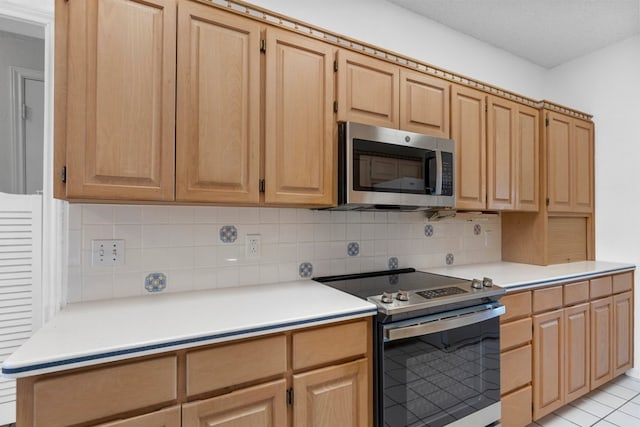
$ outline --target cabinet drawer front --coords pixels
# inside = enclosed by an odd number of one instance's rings
[[[557,287],[552,287],[533,291],[533,312],[536,313],[555,309],[563,306],[563,291],[562,286],[555,286]]]
[[[358,322],[294,333],[293,338],[293,369],[300,369],[332,362],[338,360],[366,354],[369,333],[366,320]]]
[[[42,379],[34,384],[33,396],[34,402],[34,426],[52,427],[73,425],[153,405],[174,401],[177,397],[177,356],[169,356],[160,358],[101,368]]]
[[[136,417],[124,419],[100,425],[96,427],[176,427],[181,427],[181,409],[179,405]]]
[[[526,345],[526,346],[505,352],[501,354],[501,392],[506,393],[528,384],[531,382],[532,378],[531,368],[532,364],[532,345]]]
[[[588,301],[589,297],[589,281],[583,281],[581,282],[571,283],[564,286],[564,302],[565,306],[577,304],[583,302]]]
[[[532,337],[532,319],[530,318],[523,319],[507,323],[502,323],[500,331],[500,347],[502,351],[525,344],[531,341]]]
[[[532,400],[532,387],[530,386],[525,387],[525,388],[503,396],[501,399],[502,412],[501,417],[501,427],[523,427],[529,425],[532,420],[532,414],[531,410]]]
[[[599,298],[605,296],[611,295],[612,291],[612,276],[606,276],[590,280],[590,298],[593,299]]]
[[[501,322],[506,322],[510,320],[526,316],[531,314],[531,291],[506,295],[500,301],[505,305],[506,309],[505,314],[501,316]]]
[[[612,286],[612,290],[614,294],[623,292],[631,290],[633,286],[633,272],[628,272],[622,274],[614,275],[612,279],[613,281]]]
[[[286,371],[286,339],[284,335],[277,336],[220,346],[189,352],[186,357],[187,371],[187,395],[191,396],[210,391],[278,375]]]

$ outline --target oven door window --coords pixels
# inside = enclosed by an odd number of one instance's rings
[[[435,151],[357,139],[353,139],[353,189],[357,191],[421,194],[436,194],[436,172]]]
[[[382,387],[380,399],[383,406],[384,420],[382,425],[391,427],[424,426],[436,427],[444,426],[500,401],[499,319],[495,318],[478,323],[431,334],[385,342],[382,358]]]

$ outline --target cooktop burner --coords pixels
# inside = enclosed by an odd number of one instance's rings
[[[491,279],[476,280],[472,281],[453,277],[417,271],[412,268],[407,269],[393,270],[348,275],[318,277],[314,280],[356,296],[374,303],[378,305],[380,313],[391,314],[406,312],[485,298],[497,298],[506,292],[501,288],[493,285]]]

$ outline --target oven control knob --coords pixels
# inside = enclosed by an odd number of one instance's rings
[[[396,296],[396,298],[400,301],[408,301],[409,299],[409,295],[408,291],[400,290],[398,290]]]
[[[471,287],[474,289],[482,289],[483,287],[483,282],[479,279],[472,279],[472,282]]]
[[[484,277],[482,281],[483,286],[486,287],[492,287],[493,285],[493,281],[491,278],[485,277]]]
[[[381,302],[386,303],[392,303],[393,301],[393,297],[392,293],[387,292],[383,292],[381,296]]]

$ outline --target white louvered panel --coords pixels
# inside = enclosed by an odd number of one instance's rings
[[[41,286],[41,268],[42,200],[40,195],[12,195],[0,193],[0,362],[2,362],[30,337],[39,321]],[[0,425],[15,422],[15,381],[0,377]]]

